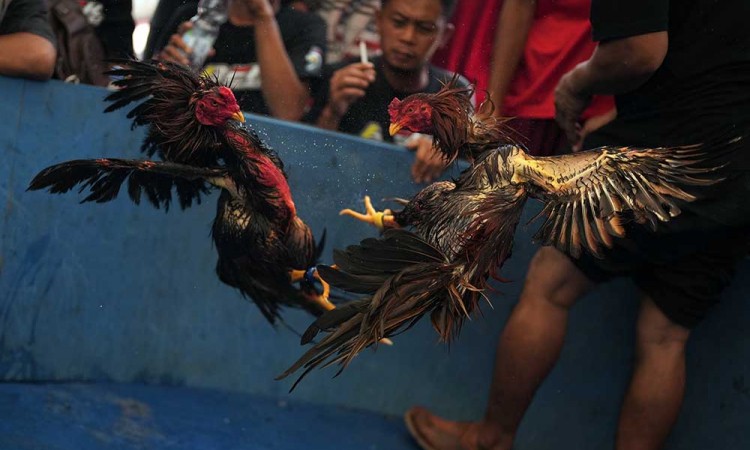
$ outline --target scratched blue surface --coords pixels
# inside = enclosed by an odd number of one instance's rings
[[[104,156],[137,157],[142,130],[131,131],[123,113],[102,115],[104,90],[92,87],[29,82],[0,78],[0,141],[4,158],[0,170],[0,381],[91,380],[224,389],[288,401],[347,406],[399,416],[411,404],[420,403],[450,417],[468,419],[479,416],[484,407],[496,339],[517,296],[527,263],[536,247],[529,242],[535,226],[519,229],[512,259],[505,266],[502,274],[512,282],[496,286],[499,292],[492,295],[494,309],[484,308],[484,315],[471,321],[450,349],[440,344],[426,322],[398,338],[395,346],[364,353],[339,377],[332,381],[332,370],[313,373],[289,396],[289,383],[272,380],[302,352],[295,334],[283,327],[271,330],[254,307],[216,279],[213,271],[216,258],[209,236],[216,196],[189,210],[159,211],[121,199],[105,205],[79,205],[77,195],[53,196],[24,190],[30,178],[43,167],[63,160]],[[570,329],[560,362],[538,394],[519,434],[519,449],[571,448],[592,450],[610,447],[621,393],[627,382],[632,352],[632,326],[636,311],[635,290],[629,282],[618,281],[601,287],[572,310]],[[331,250],[375,234],[370,228],[337,215],[339,208],[357,206],[365,193],[377,199],[411,194],[420,188],[407,180],[413,155],[395,148],[250,115],[249,122],[284,158],[299,213],[318,235],[325,227],[330,235],[324,254],[328,262]],[[689,375],[686,400],[669,449],[709,449],[750,448],[750,335],[744,331],[750,321],[750,304],[747,300],[749,263],[742,264],[737,279],[711,317],[695,331],[688,350]],[[288,314],[290,327],[301,330],[310,321],[302,312]],[[538,205],[531,204],[525,214],[530,218]]]
[[[42,385],[0,384],[0,450],[123,450],[146,449],[171,450],[323,450],[335,449],[368,450],[413,450],[410,439],[400,419],[375,413],[339,407],[326,407],[244,394],[213,390],[120,384],[48,384]]]

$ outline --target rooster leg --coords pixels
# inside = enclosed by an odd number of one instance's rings
[[[321,278],[317,270],[307,269],[309,270],[290,270],[290,279],[292,283],[310,281],[311,278],[317,279],[321,284],[323,288],[323,292],[316,296],[306,296],[310,302],[321,312],[333,310],[337,307],[330,302],[328,298],[330,291],[330,285]],[[381,338],[378,343],[390,346],[393,345],[393,341],[388,338]],[[336,269],[336,264],[330,266],[331,268]]]
[[[329,284],[322,279],[314,267],[307,270],[291,270],[289,274],[292,283],[301,282],[306,282],[313,284],[314,280],[318,280],[321,284],[323,290],[322,293],[315,295],[306,295],[305,297],[321,312],[335,309],[335,305],[329,301],[330,288]]]
[[[354,218],[374,226],[382,231],[385,228],[397,228],[398,226],[390,209],[387,209],[381,212],[375,210],[369,196],[364,196],[365,214],[360,213],[348,208],[340,211],[340,215],[348,215]]]

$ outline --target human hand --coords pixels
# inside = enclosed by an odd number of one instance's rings
[[[190,30],[194,25],[189,21],[181,24],[178,28],[177,32],[171,36],[166,46],[157,54],[155,59],[173,62],[180,64],[187,65],[190,63],[189,56],[192,50],[185,42],[182,37],[186,31]],[[208,54],[208,58],[215,54],[215,50],[211,49]]]
[[[344,115],[355,101],[365,96],[366,90],[375,79],[375,71],[373,63],[355,63],[344,67],[335,72],[330,81],[330,90],[328,103],[333,112],[340,117]]]
[[[582,113],[591,102],[591,95],[584,94],[576,84],[576,69],[564,75],[560,80],[555,90],[555,107],[556,111],[555,118],[559,125],[565,133],[568,140],[571,145],[575,145],[580,143],[581,139],[582,128],[579,122]]]
[[[406,148],[416,151],[415,156],[415,160],[411,168],[411,173],[413,181],[419,183],[429,183],[441,175],[449,163],[444,157],[433,145],[433,140],[431,136],[416,133],[411,135],[404,144]]]
[[[599,115],[593,116],[586,120],[580,130],[578,142],[572,145],[572,151],[576,152],[581,150],[583,142],[588,135],[607,124],[616,118],[617,114],[616,108],[612,108],[611,110]]]

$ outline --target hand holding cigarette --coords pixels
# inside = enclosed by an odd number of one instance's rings
[[[366,44],[361,40],[359,45],[360,53],[360,62],[354,63],[337,70],[333,75],[330,82],[330,91],[328,105],[334,114],[340,117],[346,113],[351,105],[353,103],[366,95],[366,91],[372,82],[375,81],[376,73],[374,66],[368,59]]]

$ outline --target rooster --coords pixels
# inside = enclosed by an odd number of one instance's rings
[[[329,332],[278,378],[283,378],[305,367],[297,382],[315,367],[339,364],[342,371],[362,349],[407,329],[427,313],[442,342],[456,337],[464,321],[477,310],[490,277],[499,278],[498,272],[511,253],[513,239],[524,205],[530,196],[545,203],[538,217],[546,217],[534,239],[545,245],[551,245],[576,258],[585,250],[600,258],[616,239],[624,237],[630,222],[656,229],[659,222],[667,222],[680,214],[679,202],[691,202],[696,198],[687,187],[713,185],[722,179],[716,172],[723,166],[711,162],[704,146],[669,148],[623,148],[603,147],[580,153],[549,157],[533,157],[516,145],[503,145],[481,153],[456,180],[432,183],[414,196],[400,211],[376,211],[366,196],[364,214],[344,209],[342,213],[373,224],[385,232],[379,239],[371,238],[334,253],[334,267],[319,266],[319,274],[333,286],[367,296],[318,318],[303,335],[303,345],[322,331]],[[403,128],[422,133],[434,133],[447,158],[454,158],[462,146],[469,149],[487,146],[486,136],[498,136],[498,121],[477,135],[470,108],[452,108],[448,88],[434,96],[419,94],[391,104],[391,133]],[[739,138],[713,149],[712,155],[725,154],[736,148]]]
[[[512,129],[504,126],[506,119],[494,115],[494,104],[488,98],[474,110],[472,100],[474,91],[472,87],[458,85],[459,77],[455,76],[435,94],[418,93],[401,100],[394,98],[388,108],[390,119],[389,134],[394,135],[402,130],[431,135],[433,139],[433,145],[449,163],[460,157],[472,160],[486,151],[496,149],[500,143],[515,143],[517,137]]]
[[[212,230],[212,237],[218,253],[216,271],[221,281],[237,289],[256,304],[265,318],[273,325],[280,316],[281,305],[302,308],[316,315],[334,308],[328,299],[328,286],[324,282],[322,294],[317,291],[315,266],[322,249],[324,236],[317,245],[310,228],[298,217],[281,159],[255,135],[239,123],[244,119],[233,92],[210,78],[195,74],[184,66],[166,62],[117,61],[122,65],[109,73],[121,78],[114,83],[119,89],[105,99],[111,103],[104,112],[113,111],[140,101],[127,115],[133,119],[133,127],[144,125],[149,127],[141,150],[151,157],[158,154],[162,161],[146,160],[102,159],[68,161],[43,169],[30,183],[29,190],[49,189],[50,193],[64,193],[78,185],[89,193],[82,201],[106,202],[115,198],[126,179],[128,195],[138,205],[143,194],[156,207],[169,208],[174,190],[183,209],[213,188],[221,189]]]

